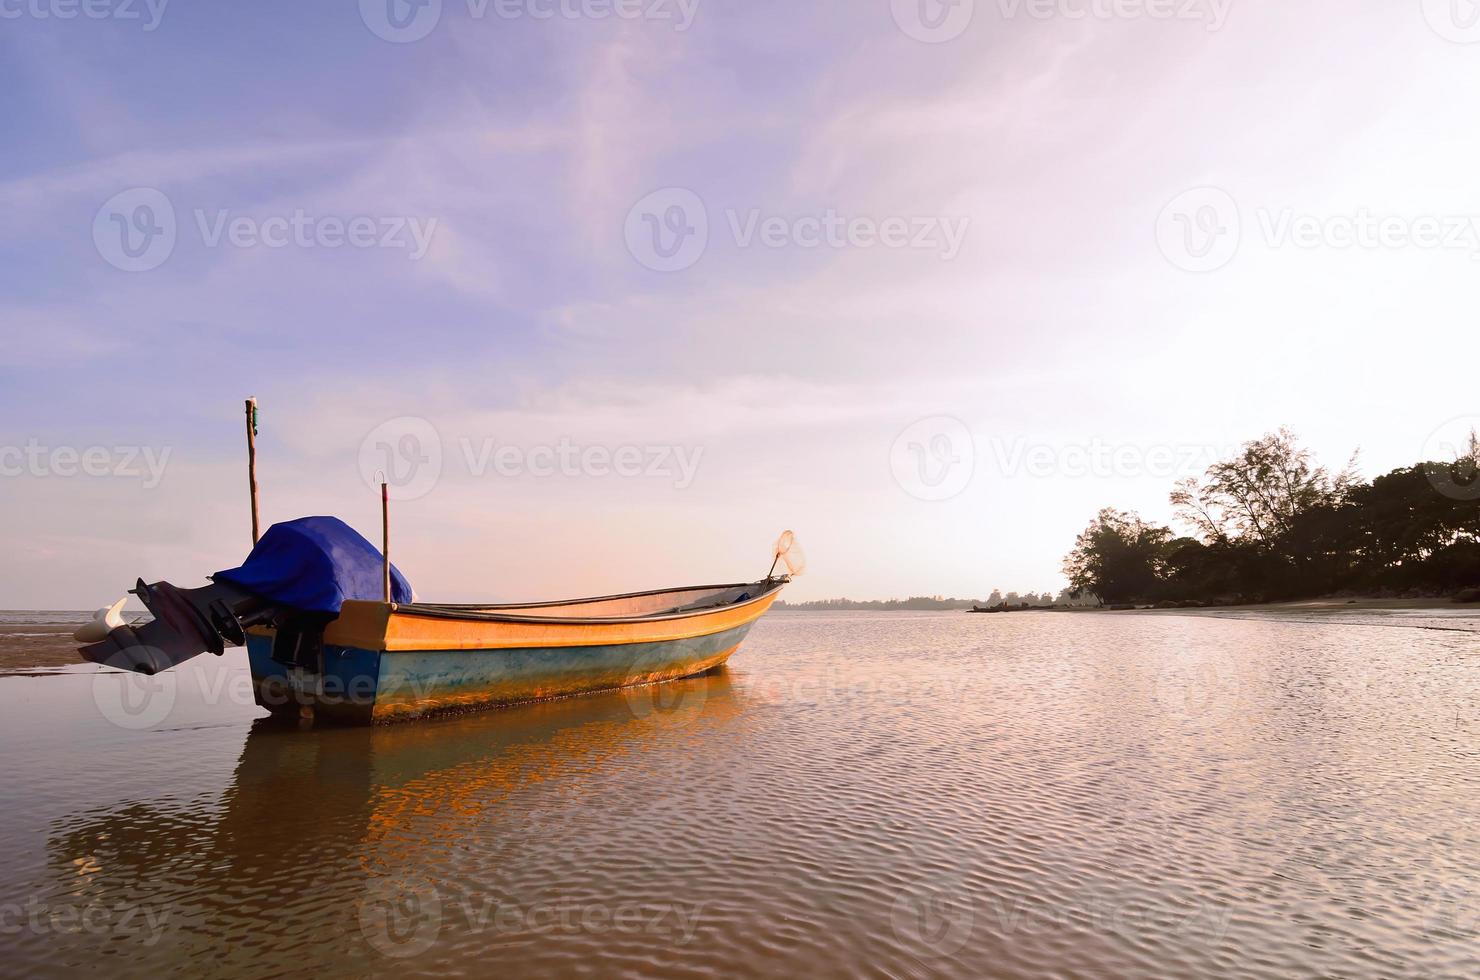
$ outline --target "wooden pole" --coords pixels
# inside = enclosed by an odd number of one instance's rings
[[[382,493],[383,557],[383,585],[384,601],[388,604],[392,602],[390,546],[388,504],[388,484],[383,481],[381,485]]]
[[[248,455],[249,483],[253,547],[260,541],[259,495],[256,467],[256,431],[257,401],[254,397],[246,399],[245,405]]]

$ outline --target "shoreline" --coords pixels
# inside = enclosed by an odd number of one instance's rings
[[[1041,613],[1070,614],[1185,616],[1204,618],[1268,618],[1272,621],[1302,621],[1297,617],[1308,616],[1312,622],[1339,622],[1342,616],[1362,617],[1364,625],[1389,625],[1480,632],[1480,603],[1458,603],[1440,598],[1329,598],[1271,603],[1159,609],[1152,606],[1132,609],[1040,607],[984,615],[1015,615]],[[72,636],[76,623],[0,624],[0,676],[48,676],[15,674],[15,672],[84,665]],[[789,612],[880,612],[920,611],[968,615],[970,610],[806,610],[794,608]]]
[[[1059,608],[1043,608],[1035,611],[1054,612],[1145,613],[1200,613],[1234,611],[1405,611],[1421,610],[1469,612],[1480,618],[1480,602],[1456,602],[1443,597],[1397,598],[1359,597],[1355,598],[1326,598],[1229,605],[1214,605],[1159,608],[1149,604],[1127,609],[1113,609],[1109,607]]]
[[[1480,603],[1459,603],[1439,598],[1388,599],[1378,598],[1355,599],[1318,599],[1256,604],[1158,609],[1151,607],[1118,610],[1104,609],[1063,609],[1042,611],[1075,613],[1082,612],[1130,616],[1178,616],[1209,619],[1252,620],[1270,622],[1397,627],[1462,632],[1480,632]]]

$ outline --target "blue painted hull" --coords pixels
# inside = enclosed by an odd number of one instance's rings
[[[713,633],[658,641],[556,647],[523,647],[492,649],[381,651],[325,644],[320,671],[294,670],[272,659],[272,636],[248,636],[248,653],[258,704],[277,713],[301,713],[308,708],[315,718],[354,724],[399,720],[446,712],[508,705],[693,676],[723,664],[741,643],[754,621]]]

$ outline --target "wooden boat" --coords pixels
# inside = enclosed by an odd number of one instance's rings
[[[694,587],[538,604],[502,605],[446,605],[422,603],[344,602],[339,618],[325,627],[316,662],[300,668],[282,649],[293,641],[277,630],[254,629],[246,639],[257,703],[275,712],[305,712],[334,722],[365,723],[407,719],[442,712],[506,705],[684,678],[724,665],[788,581],[782,577],[743,584]]]
[[[383,544],[380,550],[336,517],[308,517],[276,524],[259,536],[255,443],[259,418],[256,398],[245,400],[253,549],[241,566],[210,575],[213,584],[193,589],[139,580],[132,591],[154,615],[150,623],[128,624],[121,614],[127,595],[75,632],[83,660],[152,676],[208,652],[220,655],[229,647],[246,645],[257,703],[275,713],[354,723],[389,721],[442,712],[539,700],[695,676],[724,664],[804,562],[790,530],[777,541],[766,578],[738,585],[700,586],[582,599],[513,605],[447,605],[419,602],[406,578],[389,561],[389,486],[381,482]],[[789,575],[774,575],[783,563]]]
[[[417,601],[408,581],[367,540],[335,517],[310,517],[271,526],[241,566],[213,574],[213,584],[191,590],[140,580],[133,591],[153,614],[152,622],[136,625],[122,621],[122,599],[76,633],[84,660],[152,676],[205,653],[246,645],[257,703],[275,713],[327,721],[364,724],[552,698],[695,676],[724,664],[791,579],[773,574],[783,560],[789,573],[801,569],[790,531],[777,544],[768,577],[748,583],[689,587],[565,601],[508,605],[445,605]]]

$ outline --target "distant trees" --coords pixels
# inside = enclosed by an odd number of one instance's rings
[[[1474,500],[1480,497],[1480,436],[1473,427],[1468,434],[1467,446],[1456,453],[1456,459],[1452,461],[1426,461],[1423,465],[1425,474],[1432,484],[1447,496],[1459,499]]]
[[[1364,584],[1371,582],[1395,588],[1428,588],[1451,589],[1480,585],[1480,494],[1463,499],[1439,491],[1433,478],[1434,464],[1427,463],[1393,471],[1354,491],[1348,505],[1334,513],[1314,515],[1303,529],[1312,549],[1341,579]],[[1445,467],[1446,478],[1456,471]]]
[[[1068,603],[1067,599],[1056,600],[1053,593],[1049,591],[1039,594],[1031,592],[1020,594],[1015,591],[1009,592],[1004,596],[1000,590],[994,589],[985,604],[985,609],[1001,611],[1014,611],[1026,609],[1045,608]],[[1091,602],[1087,595],[1082,598],[1076,595],[1077,604],[1087,605]],[[1070,596],[1070,590],[1065,590],[1063,596]]]
[[[1452,590],[1480,584],[1480,442],[1472,432],[1467,450],[1451,461],[1428,461],[1393,471],[1365,485],[1355,477],[1354,461],[1335,474],[1318,465],[1289,430],[1283,429],[1246,444],[1234,457],[1211,465],[1203,478],[1178,483],[1170,498],[1176,517],[1194,533],[1175,538],[1169,528],[1150,524],[1133,513],[1104,509],[1077,539],[1063,566],[1074,588],[1092,589],[1109,602],[1170,600],[1255,601],[1361,590]]]
[[[1300,446],[1291,430],[1285,428],[1246,444],[1233,458],[1215,463],[1207,471],[1202,481],[1192,477],[1177,485],[1169,498],[1179,519],[1194,529],[1209,545],[1241,540],[1266,550],[1278,551],[1299,517],[1314,508],[1339,504],[1355,479],[1355,455],[1341,472],[1334,475],[1314,463],[1311,452]]]
[[[938,611],[970,609],[976,604],[975,600],[934,596],[922,597],[918,596],[905,599],[873,600],[855,600],[840,598],[789,603],[779,600],[773,608],[785,610],[825,611],[842,610],[909,611]]]
[[[1102,510],[1076,540],[1074,550],[1064,559],[1063,570],[1074,589],[1093,591],[1109,603],[1125,602],[1153,591],[1162,574],[1165,558],[1165,546],[1172,533],[1168,528],[1151,525],[1134,513],[1107,508]]]

